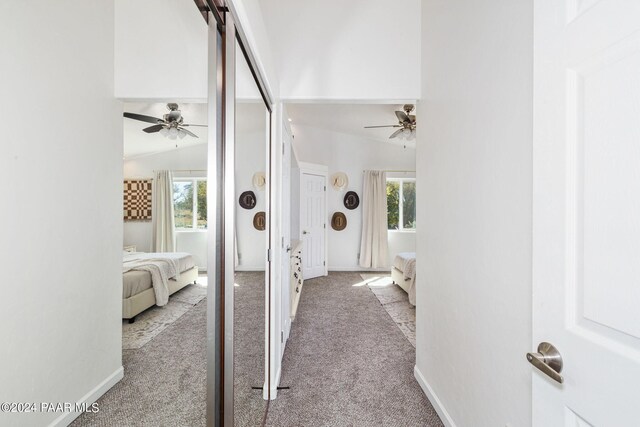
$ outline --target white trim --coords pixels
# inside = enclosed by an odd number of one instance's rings
[[[451,417],[448,412],[443,405],[416,365],[414,368],[414,375],[418,383],[436,411],[444,425],[447,427],[456,427],[456,425]]]
[[[80,399],[77,403],[78,405],[86,404],[86,406],[90,406],[95,402],[110,389],[124,377],[124,370],[121,365],[115,372],[110,375],[93,389]],[[52,422],[48,427],[59,426],[67,426],[73,422],[77,418],[82,414],[79,412],[69,412],[61,415]]]
[[[312,174],[317,172],[324,173],[328,173],[328,166],[324,165],[316,164],[305,162],[298,162],[298,169],[303,170],[308,173]]]
[[[411,98],[382,99],[378,98],[365,99],[363,98],[337,98],[329,96],[330,97],[316,97],[312,98],[291,96],[287,96],[279,98],[283,103],[292,104],[324,104],[328,103],[335,104],[380,104],[384,105],[389,104],[417,104],[417,99]]]
[[[279,364],[277,372],[273,382],[272,381],[273,385],[271,388],[271,400],[275,400],[277,397],[278,389],[279,383],[280,385],[281,369],[281,364]],[[268,397],[267,393],[266,388],[267,387],[263,388],[263,399],[268,401]]]

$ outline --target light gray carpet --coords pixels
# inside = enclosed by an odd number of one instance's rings
[[[370,289],[376,296],[380,303],[394,321],[398,327],[415,348],[416,343],[415,305],[410,304],[408,295],[401,287],[394,283],[389,274],[366,273],[361,273],[360,276]]]
[[[252,387],[262,387],[264,383],[264,370],[265,344],[264,331],[265,313],[264,272],[237,272],[236,277],[234,315],[234,417],[234,425],[250,427],[260,426],[266,409],[266,402],[262,396],[262,390],[253,390]]]
[[[182,289],[170,297],[168,304],[162,307],[154,306],[136,316],[135,322],[131,323],[123,319],[122,332],[122,350],[137,349],[142,347],[202,300],[206,297],[206,277],[200,277],[197,284],[191,284]]]
[[[278,398],[270,403],[267,418],[267,426],[442,426],[441,421],[414,378],[415,350],[370,290],[362,284],[362,279],[358,273],[332,273],[328,276],[306,281],[297,314],[285,352],[280,385],[292,388],[278,392]]]
[[[124,378],[98,400],[100,412],[82,414],[71,426],[142,426],[206,426],[206,301],[201,301],[169,325],[141,348],[123,351]],[[266,403],[258,390],[251,390],[251,386],[262,386],[264,379],[264,273],[238,273],[236,277],[235,298],[235,351],[235,381],[236,391],[234,399],[236,426],[259,426],[263,419]]]
[[[140,349],[123,351],[124,378],[98,400],[100,411],[96,413],[84,413],[71,426],[131,426],[204,426],[206,409],[206,332],[206,300],[196,305]]]

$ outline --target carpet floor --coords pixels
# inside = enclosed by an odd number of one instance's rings
[[[280,385],[291,389],[279,391],[277,399],[270,402],[266,424],[272,426],[443,426],[441,421],[414,378],[415,350],[374,295],[363,282],[358,273],[331,272],[328,276],[306,281],[284,356]]]
[[[409,301],[408,295],[401,287],[394,283],[390,275],[386,274],[370,273],[362,273],[360,275],[370,289],[376,296],[379,301],[392,319],[411,343],[414,348],[416,347],[416,341],[415,308]]]
[[[100,411],[96,413],[85,413],[75,420],[72,426],[93,426],[100,427],[125,426],[129,427],[166,426],[205,426],[206,420],[206,300],[202,300],[139,348],[123,350],[124,378],[98,400]],[[235,391],[234,402],[235,426],[261,426],[266,404],[259,390],[252,390],[251,386],[263,386],[264,377],[264,273],[260,272],[236,273],[235,300]]]

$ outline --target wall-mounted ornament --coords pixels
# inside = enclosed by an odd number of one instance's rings
[[[265,213],[266,212],[263,211],[256,213],[253,219],[253,225],[255,229],[260,231],[264,231],[266,227],[266,222]]]
[[[331,222],[331,226],[334,230],[339,231],[341,231],[345,229],[347,225],[347,220],[345,215],[341,212],[335,212],[332,217]]]
[[[152,179],[124,179],[124,221],[150,221],[152,218]]]
[[[337,172],[333,174],[330,176],[331,184],[335,190],[340,191],[346,189],[348,185],[348,176],[343,172]]]
[[[248,210],[253,209],[256,205],[256,197],[253,191],[245,191],[240,195],[239,199],[239,203],[241,207]]]
[[[263,190],[265,186],[266,182],[266,177],[265,172],[256,172],[253,176],[252,182],[253,182],[254,187],[258,190]]]
[[[349,191],[345,194],[344,201],[344,205],[347,209],[351,210],[355,209],[359,206],[360,200],[359,202],[359,197],[357,193],[353,191]]]

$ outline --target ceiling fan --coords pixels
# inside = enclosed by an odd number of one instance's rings
[[[413,114],[409,114],[414,111],[415,107],[413,104],[406,104],[402,107],[404,111],[395,111],[396,116],[398,119],[398,124],[390,125],[370,126],[366,126],[363,128],[383,128],[387,127],[400,128],[394,132],[389,136],[389,140],[398,137],[403,138],[407,140],[411,140],[415,139],[416,121],[416,116]]]
[[[187,135],[198,138],[198,136],[184,127],[194,126],[205,127],[208,125],[190,124],[183,123],[183,118],[177,103],[168,103],[167,106],[169,113],[163,115],[162,119],[150,116],[134,113],[124,112],[123,117],[155,124],[143,129],[144,132],[149,133],[154,133],[159,132],[166,137],[173,140],[177,138],[183,139]]]

